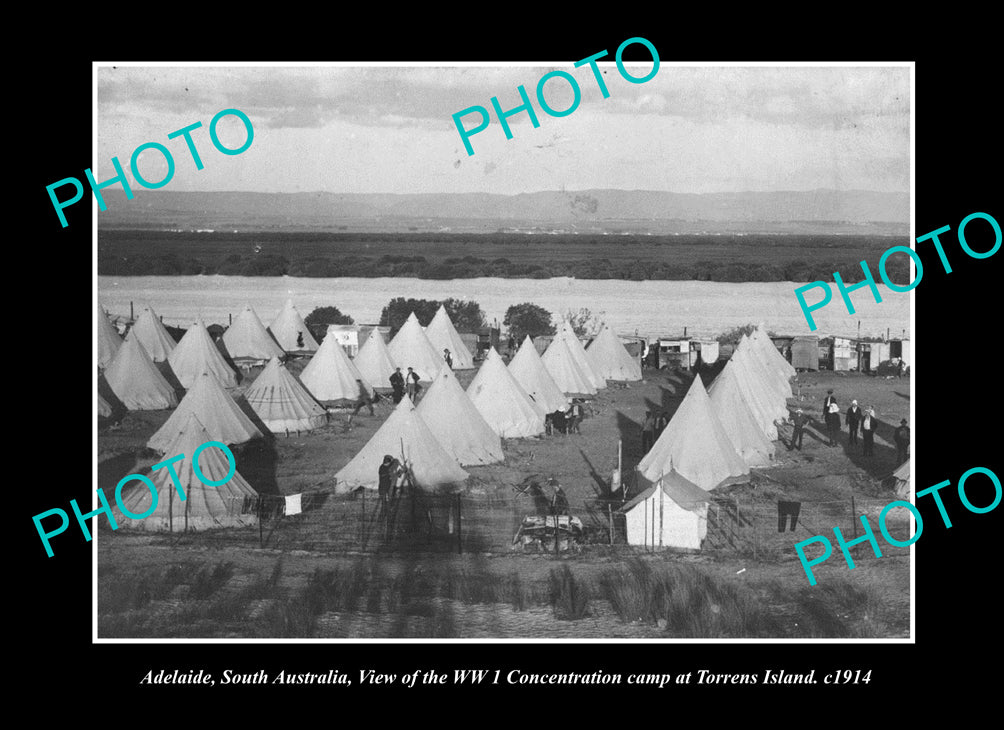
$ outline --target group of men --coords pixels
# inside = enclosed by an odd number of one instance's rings
[[[581,399],[575,398],[571,402],[564,411],[559,410],[545,415],[545,434],[552,435],[556,432],[568,434],[574,433],[581,434],[579,426],[584,417]]]
[[[858,444],[858,431],[860,427],[863,446],[863,455],[868,456],[874,455],[874,436],[878,423],[873,406],[862,410],[857,401],[853,399],[844,417],[849,433],[849,444]],[[827,431],[828,441],[827,446],[836,447],[841,429],[840,409],[833,390],[829,389],[823,403],[822,412]],[[906,419],[902,419],[900,425],[894,432],[894,441],[897,447],[897,462],[902,463],[908,459],[910,432]],[[788,450],[795,448],[801,450],[804,427],[808,420],[802,409],[797,409],[792,420],[794,428]]]
[[[407,368],[407,375],[402,374],[401,367],[396,367],[395,372],[391,374],[389,379],[393,392],[393,401],[395,405],[400,403],[406,391],[411,400],[415,402],[419,393],[421,392],[421,387],[419,383],[420,377],[411,366]],[[449,349],[444,348],[443,357],[448,367],[452,370],[452,357]]]

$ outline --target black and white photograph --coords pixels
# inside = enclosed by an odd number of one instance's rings
[[[352,691],[440,696],[497,687],[533,704],[547,691],[675,692],[692,698],[773,697],[777,691],[838,698],[907,688],[941,668],[935,659],[991,599],[988,551],[1001,490],[990,416],[997,409],[991,305],[1002,212],[993,178],[1001,150],[988,131],[989,66],[906,48],[742,53],[684,53],[669,34],[637,28],[632,34],[599,28],[552,43],[416,46],[312,54],[234,54],[135,60],[113,52],[68,66],[64,82],[79,106],[45,128],[67,126],[80,144],[46,148],[30,208],[41,239],[66,251],[67,284],[52,321],[73,319],[73,342],[57,358],[64,382],[90,388],[69,414],[81,434],[59,466],[59,485],[31,493],[24,516],[43,645],[71,647],[72,665],[101,667],[127,697],[202,691],[221,702],[256,691],[267,701]]]

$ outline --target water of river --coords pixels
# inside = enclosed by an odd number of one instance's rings
[[[488,319],[501,323],[509,306],[525,302],[536,303],[556,315],[585,307],[619,333],[646,336],[681,334],[685,326],[691,336],[710,336],[749,322],[762,322],[771,330],[786,335],[811,334],[794,294],[796,283],[786,282],[623,281],[619,280],[482,278],[451,280],[395,278],[346,278],[244,277],[215,275],[199,276],[98,277],[98,301],[111,314],[128,316],[133,301],[136,313],[149,304],[169,324],[187,328],[196,316],[224,325],[249,303],[267,326],[290,298],[303,316],[318,306],[336,306],[359,323],[378,323],[382,308],[394,297],[441,300],[451,297],[479,302]],[[879,284],[882,302],[877,304],[866,287],[851,294],[857,312],[850,316],[833,284],[834,293],[830,304],[814,313],[818,334],[857,335],[860,320],[860,335],[910,335],[910,294],[896,293]],[[821,294],[817,289],[807,295],[813,303]]]

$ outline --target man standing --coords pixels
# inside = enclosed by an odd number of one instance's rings
[[[829,403],[828,410],[825,416],[828,430],[829,439],[831,447],[836,446],[840,429],[839,407],[834,399]]]
[[[390,455],[385,455],[378,472],[379,476],[378,491],[381,502],[385,504],[393,494],[397,479],[401,472],[400,463]]]
[[[858,429],[861,419],[861,411],[856,400],[852,400],[852,403],[846,414],[846,422],[849,429],[849,444],[855,444],[858,442],[857,435]]]
[[[406,377],[407,391],[410,399],[414,402],[416,398],[419,387],[418,384],[420,379],[418,374],[414,371],[412,367],[408,367],[408,373]]]
[[[791,441],[788,447],[789,451],[795,448],[802,451],[803,433],[806,420],[802,409],[797,409],[793,419],[793,432]]]
[[[643,454],[647,454],[654,442],[655,421],[651,411],[647,411],[645,419],[642,426],[642,450]]]
[[[580,433],[579,424],[582,419],[582,410],[578,399],[574,399],[568,409],[567,433]]]
[[[393,402],[398,405],[403,398],[405,386],[404,377],[401,372],[401,368],[397,367],[395,372],[390,375],[390,380],[393,390]]]
[[[874,432],[877,426],[873,407],[869,407],[864,416],[861,422],[861,428],[863,440],[863,452],[865,456],[872,456],[874,447]]]
[[[901,464],[907,461],[908,457],[908,452],[910,440],[910,431],[906,419],[902,419],[900,426],[894,431],[894,438],[897,448],[897,463]]]

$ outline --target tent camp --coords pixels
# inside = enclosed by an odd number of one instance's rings
[[[563,393],[570,396],[586,396],[595,395],[597,391],[589,377],[576,360],[568,344],[563,340],[555,338],[546,349],[541,359],[546,369]]]
[[[286,354],[265,328],[258,316],[250,306],[245,306],[224,333],[222,339],[229,355],[235,363],[257,363],[266,362],[273,357],[282,357]]]
[[[707,510],[711,495],[674,471],[670,471],[627,502],[619,511],[625,515],[627,542],[631,545],[654,548],[667,547],[699,550],[707,531]]]
[[[264,435],[212,375],[205,373],[198,377],[176,409],[163,425],[147,442],[148,447],[158,451],[165,452],[171,440],[182,428],[189,415],[194,413],[211,438],[229,445],[242,443]]]
[[[371,398],[374,390],[371,385],[348,357],[335,337],[326,336],[317,352],[313,356],[301,373],[300,380],[314,398],[323,404],[341,404],[355,402],[359,394],[359,386],[356,381],[361,380],[364,388]]]
[[[98,367],[103,368],[107,366],[122,344],[122,339],[99,304],[97,308],[97,329],[98,351]]]
[[[735,449],[749,467],[762,467],[770,465],[775,453],[774,446],[760,427],[745,400],[735,376],[735,364],[729,361],[708,390],[713,408]]]
[[[147,307],[143,309],[126,336],[126,342],[131,338],[137,338],[153,362],[165,362],[176,345],[175,341],[167,331],[163,324],[152,308]]]
[[[389,353],[393,362],[400,366],[405,374],[410,366],[419,376],[420,380],[431,382],[441,369],[445,368],[446,364],[442,356],[442,349],[438,350],[429,340],[413,311],[404,324],[394,337],[388,346]]]
[[[534,436],[544,433],[545,412],[529,396],[508,370],[500,355],[491,347],[484,362],[467,389],[467,394],[473,404],[496,433],[503,438],[517,438]]]
[[[196,531],[214,528],[229,528],[256,524],[257,493],[231,465],[226,455],[216,446],[204,446],[213,439],[194,414],[189,413],[176,430],[172,428],[166,439],[164,453],[173,456],[184,453],[184,458],[174,462],[171,467],[154,470],[149,477],[156,488],[156,494],[146,484],[136,480],[122,496],[122,506],[135,517],[127,517],[117,504],[112,509],[119,528],[173,532]],[[172,481],[171,471],[178,475],[178,485]],[[196,457],[202,480],[196,473]],[[216,486],[209,486],[203,482],[220,483]],[[179,488],[186,496],[181,500]]]
[[[354,458],[336,473],[334,489],[337,494],[343,494],[361,487],[375,491],[379,484],[379,468],[386,454],[399,460],[411,470],[418,488],[429,491],[448,489],[462,485],[469,476],[441,445],[416,410],[410,399],[406,395],[392,413]]]
[[[319,346],[314,338],[291,300],[287,300],[283,308],[269,326],[268,330],[282,349],[291,354],[304,354],[316,352]]]
[[[109,386],[128,410],[158,410],[171,408],[179,404],[177,396],[173,388],[159,371],[143,347],[138,338],[127,338],[104,371],[105,378]]]
[[[458,382],[454,373],[447,368],[437,376],[417,407],[417,412],[446,451],[462,466],[496,463],[504,459],[500,437],[494,431],[468,397]]]
[[[586,353],[590,356],[599,376],[607,380],[636,381],[641,380],[642,376],[640,364],[636,359],[630,356],[622,343],[609,326],[604,325],[597,336],[593,340],[586,349]]]
[[[327,422],[327,413],[324,407],[317,403],[308,391],[287,369],[278,358],[273,358],[244,394],[245,398],[269,430],[274,433],[306,432],[324,426]]]
[[[568,399],[547,370],[528,335],[508,366],[509,371],[536,404],[542,408],[545,414],[557,411],[565,411],[568,405]]]
[[[430,323],[425,329],[425,333],[430,342],[442,356],[444,349],[450,350],[452,362],[452,369],[456,370],[463,369],[471,369],[475,367],[472,354],[463,341],[454,326],[444,306],[440,305],[439,309]]]
[[[211,373],[223,387],[232,388],[237,386],[236,373],[226,361],[210,337],[201,318],[189,328],[167,358],[172,370],[183,387],[190,389],[202,373]]]
[[[696,376],[685,397],[654,445],[638,464],[637,470],[652,483],[673,470],[702,489],[711,490],[723,484],[742,482],[750,470],[738,454],[715,413],[700,377]]]
[[[390,377],[395,371],[396,367],[391,357],[386,344],[380,331],[374,327],[355,357],[352,361],[365,381],[370,383],[375,389],[391,390]]]

